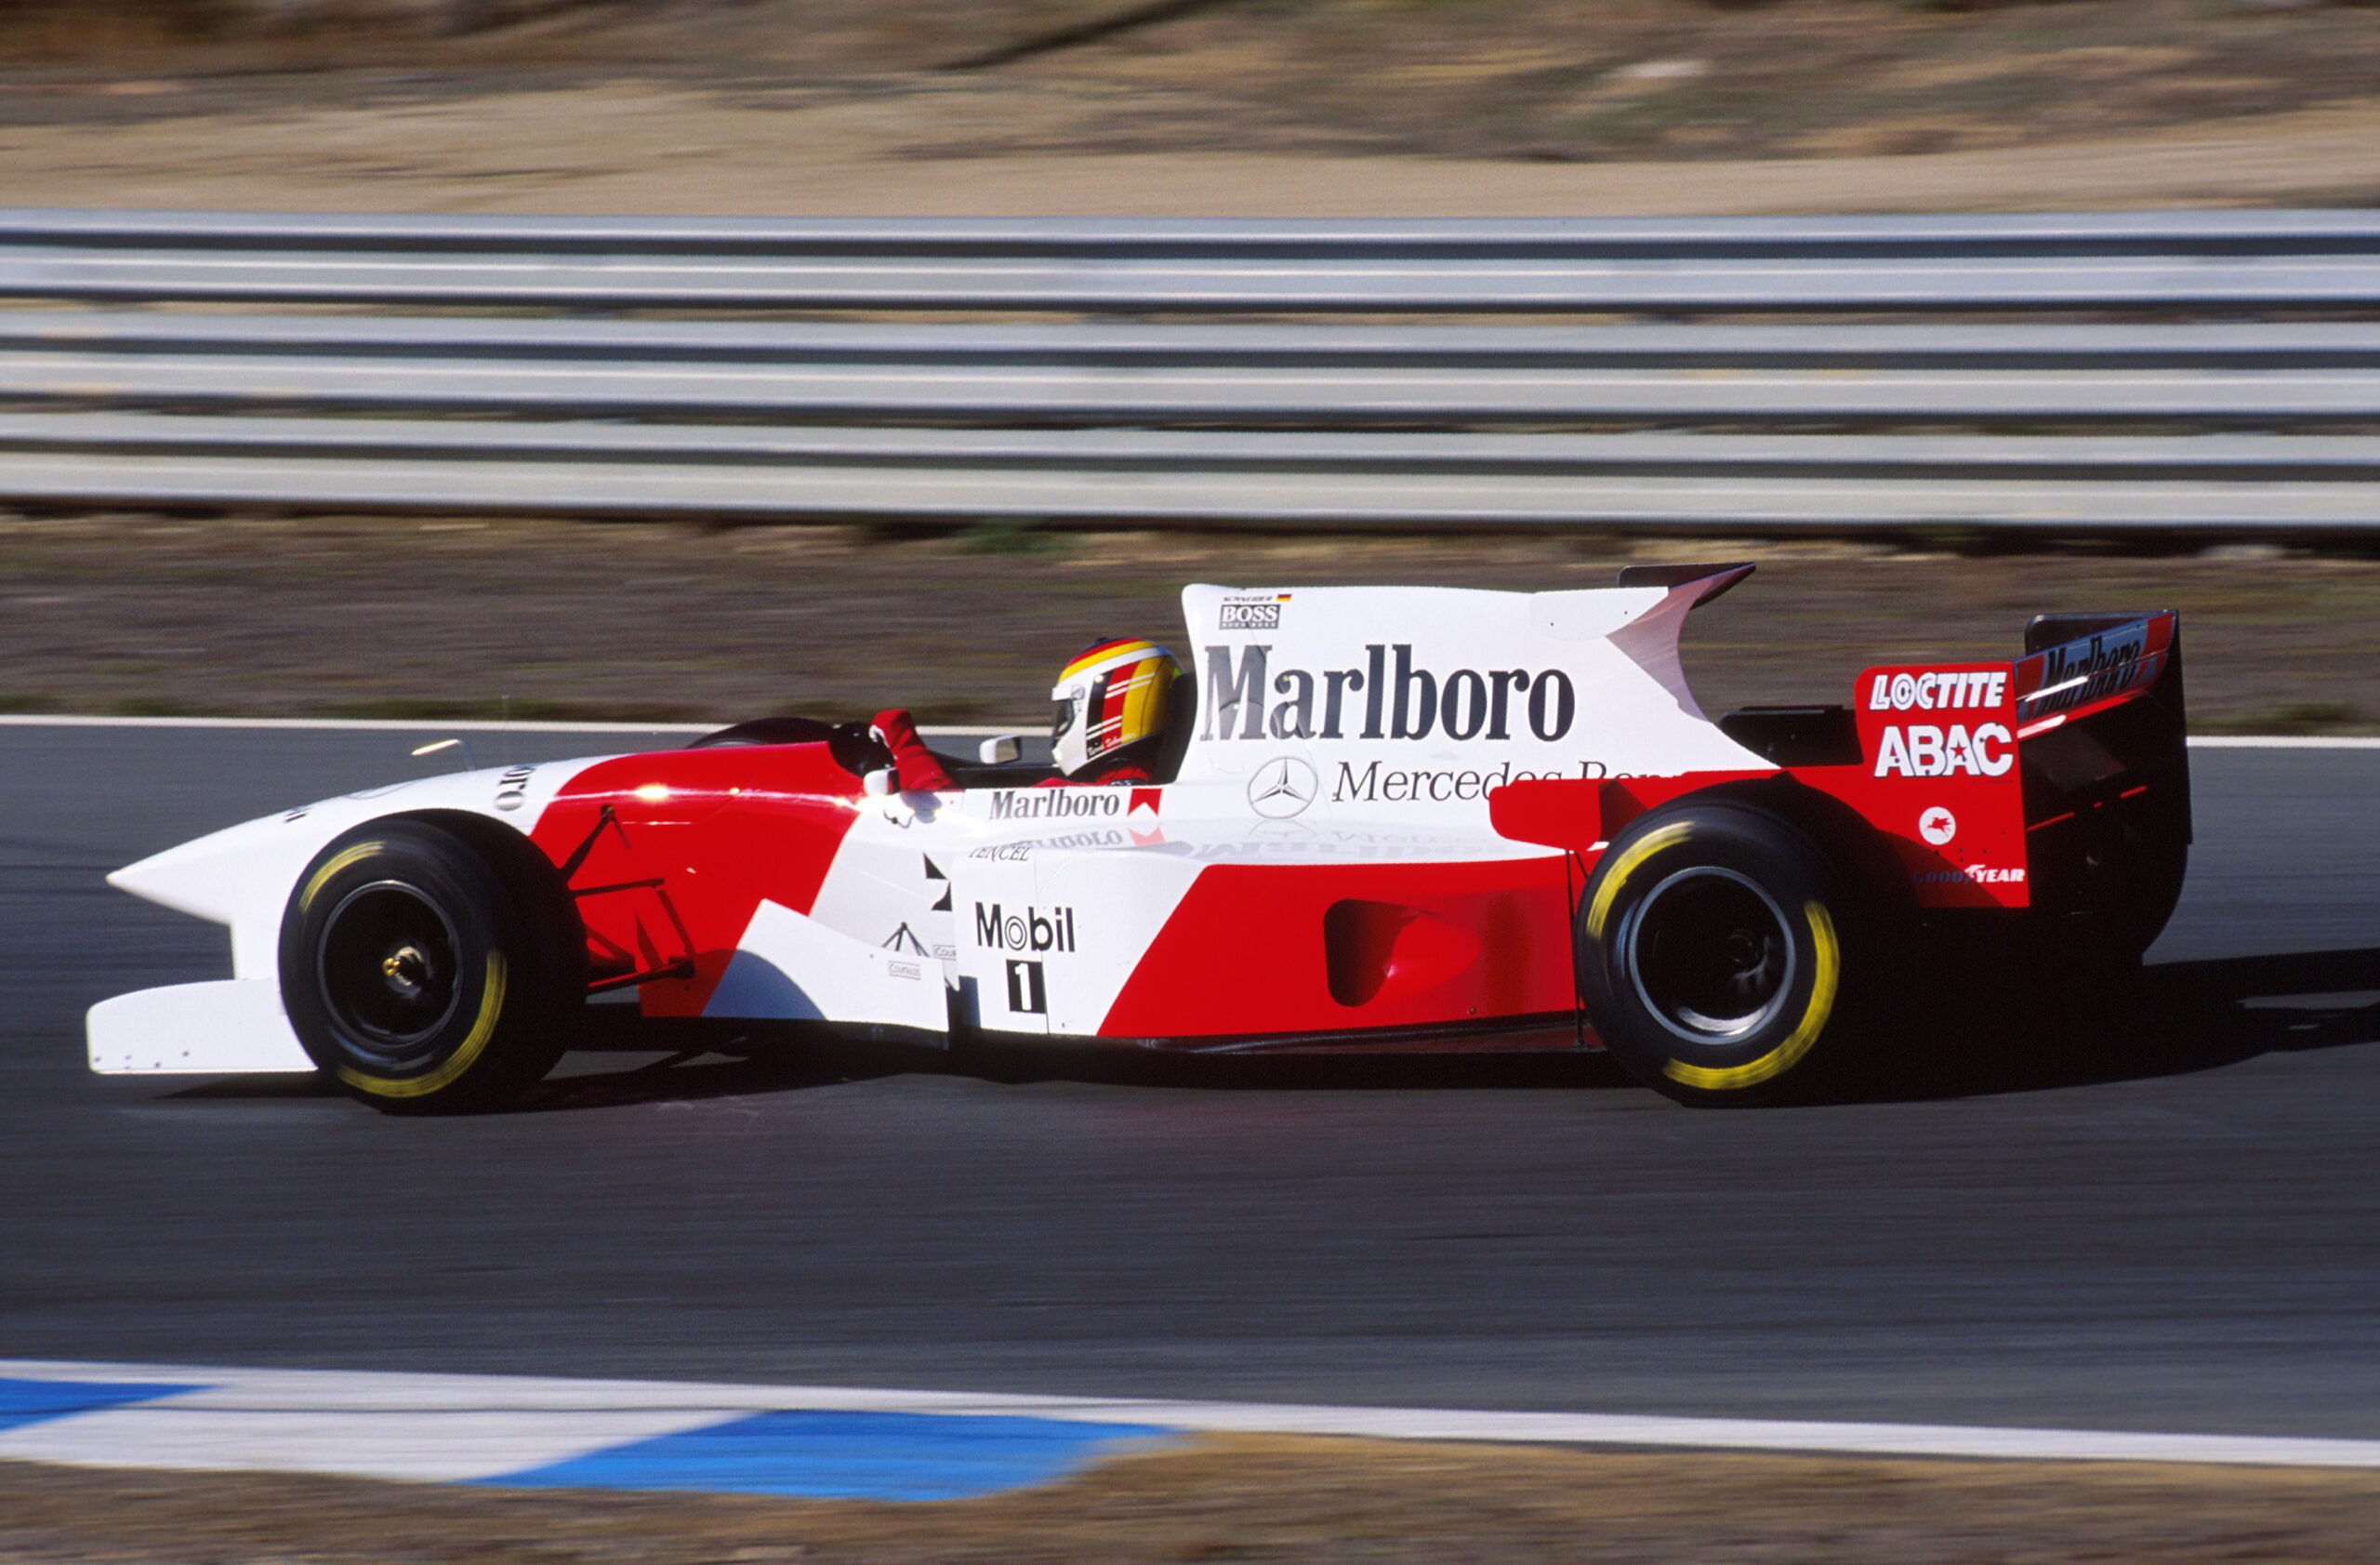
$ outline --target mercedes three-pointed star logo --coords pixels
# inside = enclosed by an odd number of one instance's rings
[[[1250,805],[1258,815],[1274,819],[1284,819],[1300,815],[1311,804],[1318,791],[1318,778],[1312,765],[1300,757],[1283,756],[1262,763],[1251,776],[1247,790]]]

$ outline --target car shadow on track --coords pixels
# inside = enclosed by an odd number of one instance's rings
[[[1833,1101],[1884,1101],[2020,1092],[2187,1074],[2220,1068],[2268,1054],[2313,1051],[2380,1041],[2380,948],[2162,963],[2093,984],[2044,982],[2023,987],[1965,988],[1959,992],[1991,995],[1986,1002],[1943,1006],[1924,1029],[1902,1032],[1887,1048],[1900,1063]]]
[[[1820,1087],[1788,1099],[1801,1104],[1905,1101],[2033,1091],[2201,1072],[2270,1053],[2317,1050],[2380,1041],[2380,948],[2160,964],[2094,983],[1944,982],[1918,1011],[1923,1023],[1889,1029],[1855,1083]],[[961,1068],[1003,1081],[1059,1080],[1216,1090],[1329,1090],[1635,1087],[1635,1081],[1602,1054],[1190,1056],[1051,1048],[961,1058]],[[1957,1002],[1960,996],[1990,995],[1989,1001]]]
[[[1796,1102],[1894,1102],[2015,1093],[2195,1073],[2272,1053],[2313,1051],[2380,1041],[2380,948],[2159,964],[2096,985],[1946,983],[1922,1026],[1894,1030],[1880,1052],[1884,1065],[1851,1086],[1801,1095]],[[1014,1084],[1050,1081],[1210,1091],[1519,1090],[1635,1087],[1633,1080],[1600,1053],[1244,1055],[1188,1055],[1069,1046],[963,1046],[953,1054],[814,1043],[730,1057],[692,1046],[676,1053],[581,1054],[505,1111],[544,1113],[813,1090],[895,1074],[952,1073]],[[244,1078],[181,1090],[177,1099],[333,1094],[337,1091],[313,1077]],[[1958,1004],[1957,995],[1990,997]]]
[[[567,1056],[559,1071],[496,1112],[550,1112],[623,1107],[659,1101],[694,1101],[826,1087],[908,1069],[914,1063],[789,1050],[740,1058],[680,1051],[646,1050],[630,1053],[579,1054]],[[173,1101],[238,1100],[341,1097],[343,1090],[322,1074],[287,1073],[232,1077],[183,1088],[165,1095]]]

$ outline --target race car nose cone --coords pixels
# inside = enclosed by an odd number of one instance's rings
[[[270,873],[258,874],[260,855],[274,860],[263,869],[279,873],[281,859],[303,855],[305,842],[281,843],[283,823],[274,817],[227,829],[165,850],[113,871],[105,878],[111,886],[175,910],[223,923],[231,923],[247,891],[270,882]]]
[[[162,888],[162,882],[168,877],[160,871],[166,867],[160,864],[170,854],[151,856],[116,869],[105,877],[107,883],[114,888],[146,898],[154,899],[153,894]]]

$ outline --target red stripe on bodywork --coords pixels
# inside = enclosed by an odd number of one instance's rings
[[[1104,1037],[1185,1038],[1455,1023],[1574,1011],[1568,878],[1561,857],[1467,863],[1277,866],[1220,865],[1205,868],[1126,983],[1099,1028]]]
[[[588,929],[590,972],[597,980],[692,961],[693,978],[648,981],[640,991],[645,1015],[700,1015],[762,898],[807,913],[855,816],[860,781],[835,763],[823,743],[659,752],[599,763],[572,779],[542,815],[531,839],[559,866],[587,848],[571,882]]]

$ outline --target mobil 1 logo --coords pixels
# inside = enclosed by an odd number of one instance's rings
[[[1008,1005],[1009,1012],[1017,1015],[1047,1015],[1047,1005],[1043,962],[1029,960],[1010,960],[1005,962]]]

